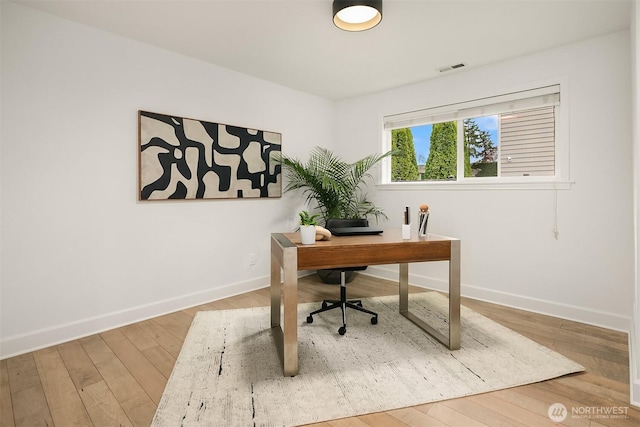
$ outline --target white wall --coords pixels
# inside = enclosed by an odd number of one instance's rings
[[[616,329],[628,330],[632,309],[634,270],[632,187],[629,32],[625,31],[492,65],[453,73],[434,80],[340,102],[337,109],[339,142],[352,157],[380,149],[381,116],[504,93],[534,83],[557,79],[568,84],[568,96],[562,99],[562,108],[569,108],[570,178],[576,182],[570,190],[559,191],[557,197],[559,239],[553,238],[555,193],[549,190],[495,190],[473,191],[458,190],[386,191],[378,189],[375,198],[391,217],[386,227],[399,227],[403,207],[408,204],[415,209],[424,201],[431,206],[430,231],[462,238],[462,293],[466,295]],[[410,268],[412,283],[444,289],[447,267],[425,264]],[[387,277],[396,277],[392,268],[371,268],[370,272]]]
[[[630,400],[633,405],[640,406],[640,291],[639,287],[640,281],[640,253],[637,246],[640,241],[640,126],[640,54],[639,50],[640,44],[640,8],[637,0],[632,3],[630,38],[631,43],[632,73],[632,124],[634,175],[634,189],[635,263],[635,271],[633,320],[629,338],[630,350]]]
[[[0,356],[4,357],[176,309],[267,285],[269,268],[269,233],[275,230],[291,230],[290,217],[301,203],[292,198],[171,202],[137,202],[137,111],[141,109],[283,133],[283,146],[288,155],[304,156],[312,146],[333,141],[334,106],[331,102],[103,32],[7,2],[2,2],[1,151],[2,199]],[[257,264],[249,268],[249,254],[256,254]]]

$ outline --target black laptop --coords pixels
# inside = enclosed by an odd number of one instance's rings
[[[383,230],[371,227],[339,227],[337,228],[328,228],[332,235],[339,236],[367,235],[375,235],[382,234]]]
[[[328,218],[325,226],[333,235],[338,236],[368,235],[375,235],[380,234],[384,231],[373,227],[369,227],[369,222],[366,218],[356,219],[342,219]]]

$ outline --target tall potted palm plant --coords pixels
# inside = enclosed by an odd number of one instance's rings
[[[395,150],[380,154],[373,154],[351,163],[345,161],[330,150],[320,147],[315,147],[311,152],[307,162],[285,156],[282,157],[282,165],[288,181],[283,191],[299,190],[306,198],[307,204],[315,203],[324,223],[329,219],[356,219],[374,217],[377,221],[381,218],[387,218],[382,209],[376,206],[368,199],[365,188],[371,178],[370,169],[384,158],[395,154]],[[331,270],[322,270],[317,272],[325,283],[339,283],[339,275],[334,274]]]
[[[367,218],[372,215],[377,220],[381,218],[387,218],[383,211],[368,199],[365,189],[367,183],[371,178],[370,169],[386,157],[392,155],[395,151],[390,151],[386,153],[369,155],[352,163],[347,162],[329,150],[321,147],[315,147],[311,152],[309,158],[306,163],[294,158],[283,156],[282,160],[283,168],[288,179],[284,191],[300,190],[306,198],[307,203],[314,201],[324,221],[330,218],[347,219]]]

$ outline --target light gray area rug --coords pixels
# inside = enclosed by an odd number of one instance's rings
[[[319,303],[298,305],[300,371],[296,377],[284,377],[270,329],[270,309],[266,307],[197,313],[163,395],[152,424],[157,427],[192,426],[292,426],[405,407],[532,383],[584,370],[582,366],[462,306],[461,350],[449,350],[398,313],[398,296],[363,299],[364,306],[379,313],[379,324],[371,325],[369,315],[349,310],[347,334],[341,337],[336,331],[341,324],[339,310],[315,315],[313,324],[307,324],[305,318]],[[435,292],[410,294],[410,310],[446,331],[447,298]]]

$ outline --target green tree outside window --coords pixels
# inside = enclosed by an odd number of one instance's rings
[[[457,126],[456,122],[434,123],[430,140],[430,152],[425,167],[425,179],[430,180],[440,180],[455,179],[457,175],[457,155],[456,151],[457,131]]]
[[[464,119],[463,124],[464,128],[465,158],[465,177],[479,176],[497,176],[497,162],[496,158],[497,152],[497,148],[492,140],[489,132],[481,129],[474,119]]]
[[[392,157],[392,166],[391,170],[392,176],[392,181],[415,181],[420,179],[419,171],[416,158],[412,131],[408,128],[396,129],[392,131],[392,150],[398,153]]]

